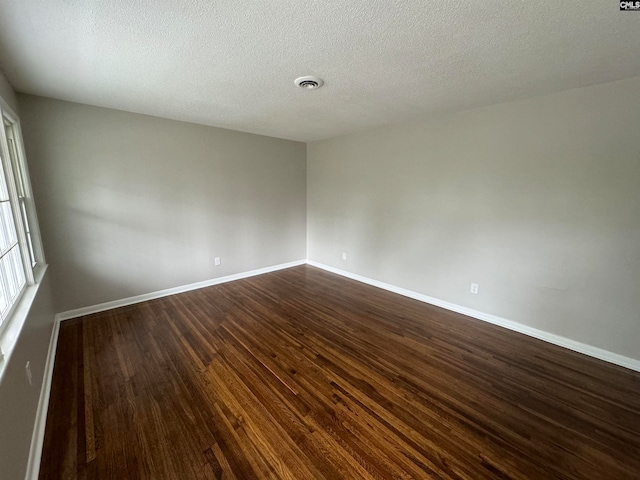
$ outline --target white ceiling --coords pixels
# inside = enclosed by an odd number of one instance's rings
[[[616,0],[584,0],[577,2],[547,0],[169,0],[0,0],[0,66],[14,87],[21,92],[302,141],[326,138],[380,125],[422,118],[437,112],[452,111],[640,75],[640,12],[620,12]],[[297,89],[292,80],[301,75],[317,75],[325,80],[325,86],[316,92]]]

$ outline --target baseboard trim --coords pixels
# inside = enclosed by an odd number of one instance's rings
[[[306,259],[286,263],[240,273],[212,279],[181,286],[130,297],[122,299],[62,312],[56,315],[57,321],[62,321],[104,311],[135,304],[159,298],[220,284],[276,271],[306,264]]]
[[[547,342],[556,345],[614,364],[636,371],[640,372],[640,360],[635,359],[611,352],[603,349],[518,323],[507,319],[458,305],[383,282],[333,267],[311,260],[307,260],[307,264],[335,274],[395,293],[426,303],[509,329]]]
[[[44,373],[32,436],[26,475],[26,480],[37,480],[39,475],[47,416],[48,411],[52,380],[55,360],[60,323],[56,318],[53,325]]]

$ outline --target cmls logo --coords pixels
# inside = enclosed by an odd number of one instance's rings
[[[640,1],[620,1],[620,11],[634,11],[632,10],[640,11]]]

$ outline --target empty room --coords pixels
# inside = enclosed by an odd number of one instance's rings
[[[0,0],[0,349],[0,480],[115,479],[389,479],[640,480],[640,2],[589,0],[583,2],[409,1],[166,0],[144,1]]]

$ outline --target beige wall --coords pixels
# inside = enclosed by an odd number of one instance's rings
[[[464,112],[430,121],[393,126],[308,144],[308,259],[497,316],[640,360],[640,134],[640,82],[638,78]],[[480,295],[469,294],[470,282],[480,283]],[[342,261],[341,252],[348,252],[348,261]]]
[[[24,479],[26,471],[39,398],[44,377],[46,360],[53,327],[54,313],[49,275],[47,273],[41,283],[3,377],[0,392],[0,479]],[[32,373],[33,382],[30,386],[27,381],[25,367],[29,360]]]
[[[45,251],[51,270],[57,311],[60,312],[306,258],[306,146],[301,143],[31,96],[19,95],[21,119]],[[214,268],[214,256],[222,258],[222,265]]]
[[[43,380],[47,354],[53,326],[55,312],[52,299],[49,276],[47,273],[39,286],[16,345],[3,374],[0,389],[0,479],[24,479],[27,466],[32,434]],[[0,95],[14,111],[18,111],[15,94],[0,72]],[[33,382],[30,386],[27,381],[25,367],[29,360],[32,373]]]
[[[14,112],[18,113],[18,104],[15,92],[2,72],[0,70],[0,96]]]

